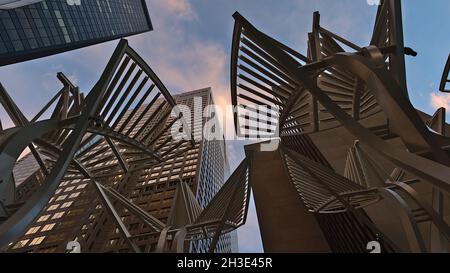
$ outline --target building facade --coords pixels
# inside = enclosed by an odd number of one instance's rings
[[[191,111],[191,126],[193,134],[196,140],[196,144],[186,152],[153,167],[135,172],[125,177],[117,179],[128,179],[118,191],[144,210],[162,222],[166,222],[169,216],[176,187],[180,180],[186,182],[196,196],[200,206],[205,207],[221,187],[224,182],[227,169],[227,162],[224,143],[224,139],[210,139],[203,136],[203,128],[212,113],[202,114],[206,106],[213,104],[211,89],[207,88],[173,96],[178,105],[188,106]],[[44,210],[19,240],[10,245],[10,251],[19,252],[64,252],[68,241],[77,241],[81,244],[81,252],[130,252],[130,248],[122,238],[115,223],[103,208],[93,185],[88,179],[76,178],[71,179],[68,173],[51,200]],[[130,232],[136,239],[138,247],[145,252],[151,252],[155,250],[158,239],[139,219],[125,209],[118,210],[123,221],[127,226]],[[229,252],[237,250],[236,234],[232,232],[222,236],[217,245],[216,252]],[[186,249],[191,252],[207,252],[209,241],[196,241],[186,245]],[[157,115],[164,112],[158,111],[160,105],[157,101],[145,115]],[[144,110],[145,104],[133,114],[130,124],[134,124],[133,119],[137,119]],[[144,130],[143,126],[152,126],[139,123],[133,128],[127,128],[135,131]],[[175,117],[169,116],[162,127],[171,125]],[[102,151],[105,147],[98,145],[90,153],[95,154]],[[164,145],[164,135],[154,145]],[[118,180],[106,180],[101,183],[115,184]],[[28,180],[20,185],[25,188]],[[15,175],[21,178],[21,174],[16,171]],[[166,151],[171,147],[164,147],[162,152]],[[127,113],[122,120],[128,118]],[[89,160],[83,164],[89,165]]]
[[[41,1],[43,0],[0,0],[0,9],[11,9],[20,7],[36,3]]]
[[[113,0],[97,1],[93,0],[71,1],[46,0],[24,6],[0,10],[0,66],[30,60],[55,54],[116,39],[153,30],[145,0]]]

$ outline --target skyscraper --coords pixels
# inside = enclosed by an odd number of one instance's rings
[[[11,9],[20,7],[32,4],[38,2],[43,1],[41,0],[0,0],[0,9]]]
[[[207,88],[173,96],[178,105],[187,105],[191,111],[191,126],[194,136],[197,140],[196,145],[187,151],[158,165],[143,170],[130,179],[121,190],[121,194],[131,200],[135,204],[162,222],[166,222],[169,216],[176,187],[180,180],[187,183],[196,197],[201,207],[205,207],[222,186],[227,170],[227,162],[224,143],[224,139],[215,139],[203,138],[203,128],[211,113],[202,116],[206,106],[213,104],[211,89]],[[11,245],[11,251],[26,252],[64,252],[68,241],[76,240],[80,243],[82,252],[129,252],[130,248],[120,235],[116,225],[104,210],[92,183],[87,179],[73,179],[61,183],[54,196],[40,215],[17,242]],[[132,236],[136,236],[138,246],[143,251],[154,251],[158,240],[140,221],[125,209],[119,212],[122,220],[127,226]],[[127,120],[130,116],[130,125],[138,122],[134,128],[126,128],[137,132],[143,129],[145,135],[146,118],[139,122],[139,117],[143,114],[149,116],[162,114],[160,106],[162,101],[157,101],[147,112],[145,104],[135,110],[130,110],[123,116],[122,120]],[[230,252],[236,249],[235,233],[223,234],[216,247],[216,252]],[[209,241],[194,241],[186,247],[190,252],[207,252]],[[94,154],[103,151],[104,145],[100,144],[90,153]],[[175,117],[168,117],[163,127],[171,125]],[[161,136],[155,145],[162,145],[166,137]],[[171,146],[166,146],[162,152],[166,152]],[[88,167],[90,161],[83,161]],[[16,171],[16,176],[21,176]],[[170,130],[164,134],[170,134]],[[108,153],[103,156],[108,157]]]
[[[97,1],[93,0],[71,1],[46,0],[23,6],[17,7],[17,3],[12,6],[6,5],[0,8],[11,7],[16,7],[0,10],[0,66],[38,58],[71,50],[153,30],[145,0],[113,0]],[[25,2],[30,3],[30,1],[20,1],[19,4]]]

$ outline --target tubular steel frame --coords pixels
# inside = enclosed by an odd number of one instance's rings
[[[445,251],[450,237],[450,228],[443,218],[443,193],[450,193],[450,164],[448,150],[450,138],[445,135],[445,110],[439,109],[432,119],[425,124],[409,100],[406,83],[405,55],[418,55],[413,50],[404,46],[403,38],[400,0],[384,0],[379,7],[370,46],[360,47],[321,26],[319,12],[314,13],[312,31],[308,35],[308,51],[306,57],[260,31],[237,12],[233,16],[235,20],[231,59],[231,96],[233,105],[238,109],[234,115],[236,133],[241,136],[277,137],[275,130],[279,128],[281,139],[281,152],[288,173],[302,200],[312,213],[337,213],[348,210],[356,212],[361,208],[383,199],[390,200],[401,216],[410,248],[402,251],[425,252],[430,250]],[[283,143],[283,138],[303,135],[335,128],[340,126],[345,127],[368,150],[364,152],[356,145],[350,150],[346,168],[346,178],[296,153]],[[416,223],[431,221],[434,228],[431,237],[440,238],[439,247],[426,247]],[[433,204],[429,205],[409,184],[424,181],[434,185]],[[382,175],[379,166],[373,164],[370,154],[377,154],[398,168],[394,173]],[[365,128],[360,121],[376,114],[384,115],[386,122],[383,128]],[[384,140],[398,135],[409,150],[403,150],[395,147]],[[440,90],[447,93],[445,86],[448,81],[449,60],[444,70]],[[263,106],[274,111],[259,111],[258,119],[250,117],[248,110],[256,112],[256,106]],[[412,175],[412,179],[402,180],[405,172]],[[273,125],[271,133],[267,134],[266,125]],[[381,130],[385,134],[381,137],[374,132]],[[344,52],[346,47],[353,52]]]

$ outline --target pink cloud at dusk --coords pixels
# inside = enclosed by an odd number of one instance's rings
[[[430,106],[436,110],[437,109],[443,107],[447,109],[450,109],[450,94],[444,93],[431,93],[430,96]]]

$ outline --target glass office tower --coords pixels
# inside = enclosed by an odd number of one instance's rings
[[[42,1],[43,0],[0,0],[0,9],[11,9],[20,7]],[[70,0],[68,1],[72,1],[74,0]]]
[[[152,30],[152,26],[145,0],[84,0],[76,1],[54,0],[45,0],[40,2],[16,8],[0,10],[0,66],[38,58],[79,48]]]

